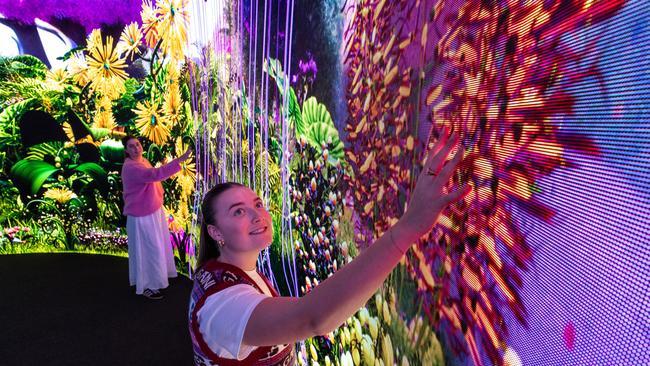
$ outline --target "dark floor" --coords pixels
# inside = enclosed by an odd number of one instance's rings
[[[97,255],[73,254],[29,254],[0,256],[0,366],[33,365],[192,365],[192,352],[187,326],[187,310],[192,281],[183,276],[170,280],[170,287],[163,291],[165,299],[154,301],[134,294],[135,288],[128,285],[128,264],[126,258]]]

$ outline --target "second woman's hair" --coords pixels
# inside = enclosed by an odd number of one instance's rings
[[[127,135],[121,139],[122,144],[124,148],[125,157],[131,158],[130,157],[128,153],[127,148],[128,143],[131,139],[135,139],[139,141],[137,137],[132,135]]]
[[[234,182],[227,182],[218,184],[213,187],[205,194],[201,205],[202,221],[200,232],[198,262],[198,268],[202,267],[207,261],[213,258],[217,258],[220,254],[218,245],[214,239],[208,234],[207,225],[216,225],[216,212],[215,201],[220,195],[229,189],[235,187],[245,187],[244,185]]]

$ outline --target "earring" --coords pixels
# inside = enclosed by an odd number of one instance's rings
[[[216,242],[220,249],[221,248],[223,247],[225,243],[224,240],[217,240]]]

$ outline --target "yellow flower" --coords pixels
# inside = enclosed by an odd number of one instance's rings
[[[94,29],[90,34],[87,39],[87,42],[86,49],[89,50],[96,47],[101,47],[102,39],[101,30],[99,29]]]
[[[174,63],[170,62],[169,64],[168,62],[167,73],[167,81],[171,84],[178,82],[179,74],[178,66]]]
[[[169,138],[169,130],[165,123],[163,118],[161,118],[159,108],[157,104],[146,101],[143,103],[138,103],[135,110],[132,110],[136,113],[137,118],[135,123],[141,134],[156,144],[161,145],[165,143]]]
[[[181,188],[182,197],[186,197],[190,195],[193,191],[196,180],[196,173],[195,164],[193,161],[193,155],[191,154],[185,161],[181,163],[181,170],[178,175],[178,182]],[[187,145],[183,143],[182,138],[176,138],[175,147],[176,157],[181,155],[188,149]]]
[[[376,340],[377,338],[379,327],[379,323],[378,319],[374,317],[370,317],[368,320],[369,331],[371,336],[373,340]]]
[[[182,101],[181,96],[179,90],[178,84],[175,83],[170,85],[164,99],[163,110],[167,124],[171,127],[179,122],[182,110]]]
[[[98,103],[98,108],[104,111],[108,111],[112,110],[112,103],[111,99],[105,96],[101,98],[100,99]]]
[[[313,360],[317,360],[318,358],[318,354],[313,344],[311,344],[309,345],[310,349],[310,354]]]
[[[386,334],[385,334],[383,338],[382,347],[382,359],[385,365],[393,365],[394,363],[394,353],[390,335]]]
[[[357,366],[360,364],[361,358],[360,360],[360,355],[357,347],[353,347],[352,354],[352,358],[355,366]]]
[[[162,40],[161,47],[163,53],[168,55],[175,60],[181,60],[184,56],[184,50],[187,43],[187,34],[188,12],[186,8],[187,4],[187,0],[161,0],[158,4],[158,8],[156,12],[159,17],[158,32]]]
[[[358,317],[361,325],[365,325],[367,323],[369,316],[370,316],[368,311],[367,308],[363,307],[359,310],[358,315]],[[338,223],[338,221],[334,220],[335,221]]]
[[[362,357],[365,365],[373,365],[375,360],[374,345],[373,341],[369,336],[364,334],[361,343]]]
[[[68,73],[73,77],[73,81],[79,85],[83,87],[90,81],[89,74],[88,66],[84,54],[81,52],[76,52],[68,59],[67,69]]]
[[[56,91],[63,91],[63,84],[68,77],[66,70],[62,68],[58,68],[47,72],[46,85],[52,89]]]
[[[354,316],[353,325],[353,333],[352,331],[353,338],[357,340],[357,341],[361,341],[361,338],[363,334],[361,324],[359,320],[355,317]]]
[[[382,315],[382,320],[388,325],[392,324],[391,323],[391,314],[388,303],[385,301],[383,302]]]
[[[89,74],[93,90],[99,92],[113,100],[117,99],[125,90],[123,81],[128,77],[124,70],[126,66],[124,59],[119,58],[113,47],[113,37],[107,36],[105,45],[101,41],[90,48],[88,64],[90,69]]]
[[[95,114],[93,122],[93,128],[101,128],[112,129],[116,128],[116,123],[112,113],[110,110],[106,110],[102,111],[99,111]]]
[[[170,221],[168,226],[170,231],[177,232],[181,230],[186,228],[191,220],[190,216],[187,202],[180,202],[178,211],[174,212],[166,207],[164,212],[171,213],[172,220]]]
[[[153,7],[149,0],[144,0],[142,4],[141,19],[142,17],[142,31],[145,35],[145,40],[147,44],[150,48],[154,48],[158,40],[158,31],[157,26],[159,21],[156,16],[156,12]]]
[[[64,68],[58,68],[47,72],[47,78],[55,82],[60,83],[64,81],[69,76]]]
[[[140,54],[138,47],[143,36],[138,26],[134,21],[124,28],[119,41],[116,48],[117,53],[123,57],[130,59],[134,56]]]
[[[44,193],[44,197],[47,198],[52,199],[59,203],[64,204],[72,199],[77,197],[75,193],[65,188],[51,188]]]

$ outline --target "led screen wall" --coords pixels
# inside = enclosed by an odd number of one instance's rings
[[[599,22],[586,20],[577,30],[566,32],[561,38],[561,52],[574,58],[567,66],[565,79],[558,84],[567,92],[567,99],[557,100],[547,108],[561,108],[573,102],[572,112],[554,117],[554,124],[566,137],[566,165],[537,181],[539,200],[556,211],[550,222],[543,222],[517,207],[514,218],[520,223],[533,251],[530,268],[523,276],[524,285],[521,295],[528,308],[528,329],[519,325],[512,318],[510,340],[525,365],[644,365],[650,362],[650,65],[650,27],[647,16],[650,6],[647,1],[628,1],[611,17]]]
[[[446,212],[431,236],[415,248],[408,264],[417,279],[425,314],[438,328],[458,364],[561,365],[638,365],[650,363],[650,309],[648,301],[650,270],[650,183],[649,50],[650,33],[647,18],[650,4],[646,1],[509,1],[360,2],[369,6],[351,9],[343,47],[348,74],[348,140],[356,166],[355,189],[362,192],[355,207],[363,222],[361,238],[368,242],[398,217],[404,204],[392,194],[409,190],[409,175],[403,174],[420,155],[405,129],[418,128],[418,138],[433,144],[445,125],[461,133],[466,155],[465,171],[455,179],[473,184],[475,190],[464,203]],[[379,198],[382,202],[379,210],[372,207]]]

